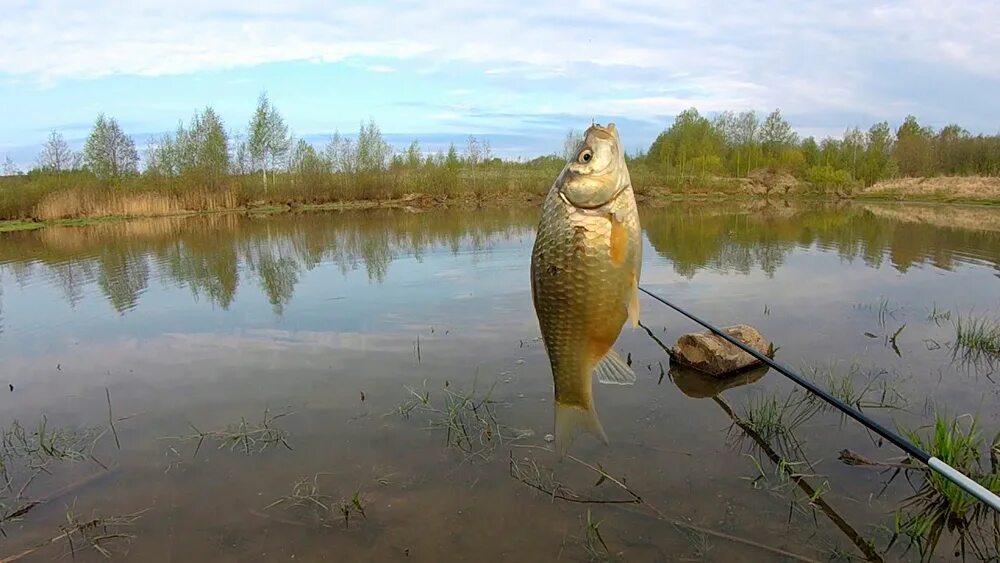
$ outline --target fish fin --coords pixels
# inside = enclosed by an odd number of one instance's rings
[[[561,457],[565,455],[570,445],[581,431],[588,432],[607,445],[608,439],[593,407],[585,408],[575,405],[567,405],[555,402],[555,443],[556,449]]]
[[[637,328],[640,320],[640,311],[638,285],[635,281],[635,277],[633,275],[633,281],[631,291],[631,296],[628,302],[627,307],[628,320],[630,321],[633,329]]]
[[[606,384],[630,385],[636,383],[636,376],[634,372],[612,347],[605,355],[599,363],[595,366],[594,371],[597,375],[600,382]]]

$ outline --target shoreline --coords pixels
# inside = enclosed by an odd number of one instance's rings
[[[0,233],[28,231],[52,227],[79,227],[102,224],[155,218],[201,216],[219,214],[238,213],[250,215],[265,215],[298,212],[343,211],[375,209],[407,209],[413,211],[424,211],[452,207],[489,207],[515,204],[529,206],[540,205],[542,197],[520,197],[483,199],[466,197],[441,197],[422,194],[411,194],[402,198],[385,200],[352,200],[314,204],[281,205],[267,204],[199,211],[180,211],[175,213],[132,215],[113,215],[64,219],[42,220],[0,220]],[[804,194],[791,194],[787,196],[765,197],[756,194],[708,192],[680,193],[660,193],[646,195],[636,194],[637,202],[641,205],[654,205],[666,203],[699,202],[744,202],[785,201],[819,203],[836,203],[845,202],[885,204],[927,205],[984,209],[1000,208],[1000,200],[989,199],[933,197],[902,197],[898,194],[886,193],[862,193],[847,197],[811,196]]]

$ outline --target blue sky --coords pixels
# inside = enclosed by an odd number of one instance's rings
[[[170,130],[208,104],[216,109],[233,132],[244,131],[260,91],[265,89],[295,134],[321,144],[334,130],[354,134],[361,120],[374,119],[391,140],[402,145],[414,137],[432,149],[476,135],[505,157],[530,157],[559,150],[568,128],[584,129],[592,120],[617,122],[629,151],[643,148],[685,108],[693,106],[708,116],[725,109],[767,112],[778,107],[801,135],[840,136],[846,127],[886,120],[895,128],[909,112],[936,128],[955,121],[975,133],[1000,133],[1000,25],[1000,2],[975,0],[959,3],[842,1],[837,3],[602,1],[508,3],[420,2],[133,2],[127,3],[0,0],[0,152],[29,167],[46,135],[55,128],[78,147],[100,111],[116,117],[143,149],[147,136]]]

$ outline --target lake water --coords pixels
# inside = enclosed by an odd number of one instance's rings
[[[902,477],[837,460],[844,448],[873,460],[895,460],[902,452],[832,411],[809,413],[788,433],[760,422],[764,405],[802,396],[775,371],[720,385],[672,367],[660,346],[700,327],[642,294],[640,329],[625,327],[616,345],[639,375],[635,386],[594,385],[596,408],[609,437],[608,447],[584,435],[572,445],[573,458],[602,469],[642,498],[642,503],[607,502],[635,498],[582,463],[547,452],[553,409],[550,373],[530,298],[528,269],[538,211],[536,207],[417,211],[404,209],[254,216],[225,214],[0,234],[0,422],[6,430],[2,456],[10,484],[0,496],[1,517],[43,500],[1,526],[0,555],[40,561],[74,553],[77,560],[103,560],[93,541],[119,559],[139,561],[568,561],[609,554],[630,561],[794,561],[785,551],[812,561],[862,553],[850,537],[852,529],[884,551],[895,527],[895,510],[915,489]],[[778,347],[777,357],[827,387],[851,382],[866,413],[891,428],[916,429],[941,415],[973,414],[987,442],[1000,430],[1000,388],[988,357],[964,359],[953,352],[957,316],[1000,314],[1000,210],[927,206],[787,204],[742,205],[711,203],[642,205],[644,237],[643,285],[715,324],[751,323]],[[727,408],[743,420],[753,416],[764,437],[818,493],[813,504],[733,422]],[[887,561],[919,558],[903,537],[884,556]],[[934,556],[953,561],[955,537],[945,534]],[[466,413],[458,396],[487,396],[493,401]],[[105,519],[100,525],[70,527],[67,512],[80,520]],[[800,403],[788,407],[788,419],[808,409]]]

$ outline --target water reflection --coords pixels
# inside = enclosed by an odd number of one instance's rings
[[[475,259],[488,250],[492,240],[532,235],[538,212],[532,207],[443,210],[422,213],[390,209],[310,215],[288,214],[260,217],[233,214],[114,223],[83,228],[54,228],[2,235],[0,271],[23,287],[39,279],[49,280],[74,309],[93,283],[116,312],[125,314],[138,308],[152,278],[168,286],[187,287],[195,300],[205,299],[225,311],[232,305],[239,288],[257,286],[277,315],[282,315],[304,274],[324,262],[335,263],[343,275],[363,267],[370,282],[383,283],[393,262],[406,255],[420,261],[429,247],[439,247],[457,254],[468,251]],[[888,263],[900,273],[920,264],[953,271],[960,263],[987,263],[1000,270],[1000,227],[994,210],[920,206],[749,204],[673,204],[642,207],[641,222],[654,254],[668,260],[677,274],[690,279],[702,270],[747,274],[758,268],[771,278],[797,248],[836,252],[843,261],[861,260],[872,268]]]
[[[796,248],[814,247],[837,252],[842,259],[849,261],[860,259],[868,266],[879,267],[887,260],[897,271],[904,272],[915,265],[929,264],[949,271],[962,261],[981,260],[1000,268],[999,212],[989,209],[863,204],[824,204],[787,206],[771,204],[757,204],[742,208],[716,203],[643,208],[641,216],[642,223],[651,244],[659,255],[671,261],[677,274],[690,278],[703,268],[745,274],[758,267],[771,277]]]

